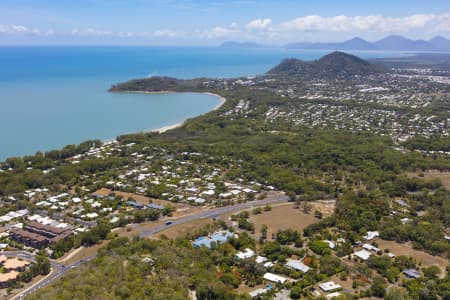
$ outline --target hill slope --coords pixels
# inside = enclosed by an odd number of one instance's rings
[[[432,51],[433,49],[432,45],[428,42],[423,40],[414,40],[408,39],[402,36],[394,35],[390,35],[381,40],[375,42],[375,45],[384,50],[395,50],[418,51]]]
[[[324,56],[318,60],[307,62],[293,58],[284,60],[278,65],[267,72],[267,74],[276,75],[305,76],[322,76],[326,77],[343,76],[366,75],[378,73],[382,71],[379,67],[372,64],[356,56],[341,52],[336,51]]]

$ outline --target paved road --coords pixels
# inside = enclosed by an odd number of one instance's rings
[[[230,212],[234,212],[257,206],[263,206],[267,204],[274,204],[288,202],[288,197],[279,194],[276,198],[260,200],[212,209],[210,210],[182,217],[175,219],[171,219],[172,223],[171,225],[161,225],[141,232],[140,237],[149,237],[162,231],[172,226],[190,222],[195,220],[216,217],[222,214]],[[52,282],[65,274],[72,269],[78,267],[82,264],[92,260],[98,255],[94,253],[94,255],[66,266],[51,259],[51,264],[53,269],[52,273],[43,279],[14,297],[10,300],[16,300],[23,299],[28,295],[33,293],[39,289],[46,286]],[[1,253],[8,256],[14,256],[28,260],[34,261],[34,255],[24,251],[6,251]]]

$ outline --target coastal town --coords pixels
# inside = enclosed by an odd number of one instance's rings
[[[96,140],[22,158],[9,158],[0,164],[0,263],[2,267],[0,283],[2,297],[14,299],[36,295],[64,279],[66,274],[82,274],[84,266],[92,263],[113,268],[123,266],[156,284],[168,266],[166,254],[179,252],[184,270],[172,269],[187,278],[191,266],[213,261],[209,270],[221,285],[204,287],[202,281],[192,283],[181,293],[185,299],[214,299],[204,295],[219,294],[242,295],[243,299],[380,299],[392,293],[418,295],[426,292],[442,300],[449,291],[441,287],[448,281],[450,228],[448,213],[448,155],[450,150],[437,144],[432,150],[407,143],[418,138],[431,139],[448,139],[448,81],[444,80],[448,71],[445,66],[438,70],[398,69],[361,75],[338,74],[329,79],[317,77],[314,70],[304,76],[288,76],[282,72],[244,78],[179,80],[167,78],[151,78],[116,85],[111,90],[115,92],[154,92],[170,90],[216,93],[227,100],[217,110],[164,132],[158,131],[125,135],[106,143]],[[186,254],[193,259],[189,264],[181,259]],[[110,261],[111,257],[119,257],[121,264]]]

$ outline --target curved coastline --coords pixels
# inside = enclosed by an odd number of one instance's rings
[[[186,119],[182,121],[174,124],[173,124],[154,129],[147,130],[141,131],[144,132],[152,132],[161,133],[181,127],[185,124],[186,120]],[[204,114],[206,114],[215,111],[219,109],[225,104],[226,100],[227,99],[217,94],[212,93],[208,92],[200,92],[196,94],[204,94],[216,97],[220,100],[220,103],[217,105],[210,111]],[[176,93],[181,94],[184,92],[164,91],[151,92],[147,91],[123,91],[124,94],[125,93],[149,94],[167,94]],[[195,117],[202,116],[200,115],[199,115]],[[191,93],[195,93],[197,92],[193,92]]]

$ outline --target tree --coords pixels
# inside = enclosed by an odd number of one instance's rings
[[[302,289],[298,287],[294,287],[291,289],[290,296],[293,299],[300,299],[302,294]]]
[[[40,250],[42,251],[39,251],[35,258],[36,259],[36,263],[33,267],[35,268],[35,274],[44,275],[48,275],[46,274],[50,273],[51,267],[50,262],[46,253],[44,250]]]
[[[261,240],[265,240],[267,239],[267,235],[268,227],[266,224],[263,224],[261,227]]]
[[[387,285],[385,279],[379,276],[376,276],[373,280],[370,289],[370,295],[378,297],[383,298],[385,294]]]
[[[343,270],[340,259],[334,256],[328,255],[324,256],[322,256],[320,260],[320,272],[327,275],[327,276],[331,276]]]
[[[297,197],[296,193],[293,191],[287,191],[286,194],[289,199],[289,201],[295,201],[295,200]]]
[[[311,243],[310,248],[314,253],[321,255],[323,255],[331,253],[328,243],[327,243],[323,241],[316,240]]]
[[[367,264],[368,266],[378,271],[381,275],[386,276],[387,269],[388,270],[391,266],[391,259],[387,256],[372,256],[368,259]]]
[[[257,215],[262,213],[262,209],[261,207],[257,207],[253,209],[252,212],[253,215]]]
[[[425,277],[432,279],[434,279],[438,278],[441,273],[441,271],[439,267],[434,265],[432,266],[422,268],[422,272],[424,273]]]
[[[271,211],[272,209],[271,205],[267,204],[266,205],[264,208],[264,211]]]
[[[392,286],[387,291],[384,299],[387,300],[409,300],[411,299],[407,291],[403,288]]]
[[[312,205],[306,201],[303,201],[302,205],[302,209],[304,213],[308,214],[311,213],[312,207]]]
[[[209,299],[226,300],[231,299],[228,294],[226,287],[221,281],[213,281],[207,282],[203,281],[197,286],[196,291],[196,295],[198,300],[211,300]]]
[[[387,269],[385,277],[389,280],[390,283],[394,283],[396,282],[398,277],[400,273],[400,270],[398,268],[394,267],[391,267]]]

